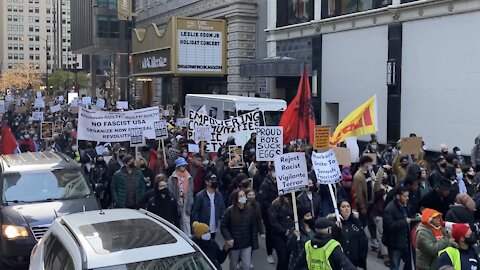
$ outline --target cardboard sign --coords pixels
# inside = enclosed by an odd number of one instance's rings
[[[402,138],[401,141],[401,154],[404,155],[419,155],[420,152],[422,148],[422,137],[409,137],[407,138]]]
[[[198,145],[196,144],[188,144],[188,152],[191,153],[199,153],[200,151],[200,149]]]
[[[179,158],[181,153],[180,150],[173,148],[169,148],[168,151],[168,162],[169,164],[173,164],[177,158]]]
[[[98,98],[96,102],[96,106],[99,108],[103,109],[105,106],[105,100],[100,98]]]
[[[183,127],[187,127],[188,119],[184,118],[177,118],[176,123],[176,125],[183,128]]]
[[[143,129],[141,128],[134,128],[130,129],[130,146],[133,147],[140,147],[145,145],[145,138],[143,135]]]
[[[314,138],[314,149],[324,149],[329,147],[330,130],[330,126],[317,126],[315,127]]]
[[[196,142],[199,141],[203,141],[208,142],[212,140],[212,134],[213,130],[211,126],[196,126],[195,129],[195,135],[194,139]]]
[[[242,168],[244,164],[243,159],[243,148],[240,146],[231,146],[233,145],[229,146],[229,154],[230,168]]]
[[[32,120],[34,121],[38,121],[43,122],[44,120],[44,116],[43,112],[32,112]]]
[[[163,115],[166,116],[170,116],[170,111],[168,110],[163,110]]]
[[[320,153],[312,152],[312,167],[318,180],[320,184],[334,184],[338,183],[341,179],[341,172],[334,152],[331,148],[328,151]]]
[[[167,123],[164,121],[155,121],[154,124],[156,139],[164,139],[168,138],[168,136]]]
[[[116,108],[120,110],[122,109],[127,110],[128,110],[128,101],[117,101],[116,104]]]
[[[39,98],[37,98],[36,100],[35,98],[34,107],[35,108],[45,108],[45,101],[43,99]]]
[[[50,107],[50,111],[53,113],[59,112],[61,110],[61,106],[58,104]]]
[[[377,155],[378,154],[373,153],[365,153],[362,155],[371,157],[373,161],[372,162],[373,165],[377,165],[378,164]]]
[[[68,104],[71,104],[74,99],[77,99],[78,101],[78,93],[68,93],[67,98]]]
[[[83,97],[82,100],[82,104],[84,105],[88,105],[92,104],[92,102],[91,97]]]
[[[273,161],[275,156],[283,154],[283,127],[257,127],[256,148],[256,161]]]
[[[335,154],[336,159],[338,164],[341,165],[345,165],[350,166],[351,164],[351,158],[350,151],[348,148],[338,147],[331,148]]]
[[[14,110],[19,114],[26,114],[27,112],[27,108],[25,107],[18,107]]]
[[[305,153],[286,153],[288,154],[277,155],[274,160],[275,169],[277,182],[277,186],[279,195],[282,195],[290,193],[299,191],[306,190],[308,186],[308,174]]]
[[[7,94],[5,97],[5,101],[8,102],[12,102],[14,99],[12,95]]]
[[[53,122],[42,122],[41,125],[41,139],[51,139],[53,136]]]

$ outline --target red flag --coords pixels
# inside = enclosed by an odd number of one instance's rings
[[[311,101],[311,93],[307,68],[307,66],[305,65],[298,88],[296,95],[283,114],[280,121],[279,126],[283,126],[284,143],[286,143],[298,139],[308,139],[309,143],[313,145],[315,124],[315,118]]]
[[[5,123],[2,126],[2,133],[0,141],[0,154],[4,154],[6,155],[13,154],[14,152],[17,147],[17,143],[15,138],[9,126]]]

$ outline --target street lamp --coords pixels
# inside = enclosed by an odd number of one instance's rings
[[[49,51],[48,40],[44,38],[40,37],[39,38],[45,41],[45,46],[44,48],[46,52],[45,62],[46,64],[46,71],[45,69],[46,77],[46,93],[49,93],[50,87],[49,87],[48,70],[48,61]]]

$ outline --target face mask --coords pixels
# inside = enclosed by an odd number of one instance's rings
[[[72,150],[76,152],[77,150],[78,152],[78,146],[74,145],[76,146],[72,146]]]
[[[312,192],[316,189],[315,188],[314,186],[308,186],[308,190]]]
[[[457,156],[461,156],[461,151],[457,151],[455,152]]]
[[[447,167],[447,164],[445,163],[441,164],[440,163],[440,167],[445,168]]]
[[[207,241],[211,240],[211,235],[210,233],[206,233],[202,235],[201,238],[202,240]]]
[[[133,163],[129,164],[128,163],[128,167],[133,169],[134,167],[135,169],[135,164]]]
[[[146,168],[146,164],[141,164],[140,167],[141,169],[145,169]]]
[[[158,193],[163,194],[168,194],[168,189],[166,187],[162,187],[158,189]]]
[[[472,235],[470,237],[466,238],[465,237],[465,242],[471,246],[476,244],[477,242],[477,240],[474,234],[472,232]]]
[[[309,227],[313,229],[314,227],[315,220],[313,219],[304,219],[304,223],[308,225],[309,225]]]
[[[124,160],[122,159],[126,156],[123,154],[121,154],[117,157],[121,160]]]
[[[239,198],[238,202],[243,205],[247,202],[247,198],[244,196],[243,196]]]
[[[370,172],[373,168],[373,166],[371,165],[370,166],[369,164],[368,169]]]
[[[425,152],[427,150],[427,146],[425,145],[423,145],[422,148]]]
[[[271,174],[273,178],[276,178],[276,174],[277,173],[273,172]]]
[[[474,173],[472,174],[473,173],[468,173],[467,176],[469,179],[473,179],[475,175]]]
[[[371,145],[371,148],[374,152],[377,148],[377,145]]]
[[[210,187],[214,189],[218,188],[218,182],[216,181],[210,181]]]
[[[184,153],[183,152],[182,157],[187,158],[188,157],[188,153]]]
[[[461,173],[457,173],[456,176],[456,178],[458,181],[463,180],[463,174]]]
[[[28,134],[27,134],[23,137],[28,140],[29,138],[30,140],[30,135]]]
[[[209,161],[207,160],[205,160],[202,162],[203,166],[207,166],[209,163]]]

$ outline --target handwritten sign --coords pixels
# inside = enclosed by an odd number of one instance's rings
[[[283,127],[257,127],[256,148],[256,161],[273,161],[275,156],[283,154]]]
[[[318,180],[320,184],[335,184],[341,180],[341,174],[339,166],[334,152],[331,148],[328,151],[321,153],[312,152],[312,161],[313,169]]]
[[[294,192],[305,190],[308,186],[308,174],[306,162],[305,153],[286,153],[288,154],[277,155],[274,160],[278,191],[279,195],[282,195]]]
[[[196,126],[195,129],[195,135],[194,140],[197,141],[205,141],[207,142],[212,140],[212,134],[213,130],[211,126]]]
[[[317,149],[327,148],[329,147],[330,127],[331,126],[317,126],[315,127],[314,138],[314,148]]]
[[[168,137],[167,123],[164,121],[155,121],[154,124],[156,139],[164,139]]]

